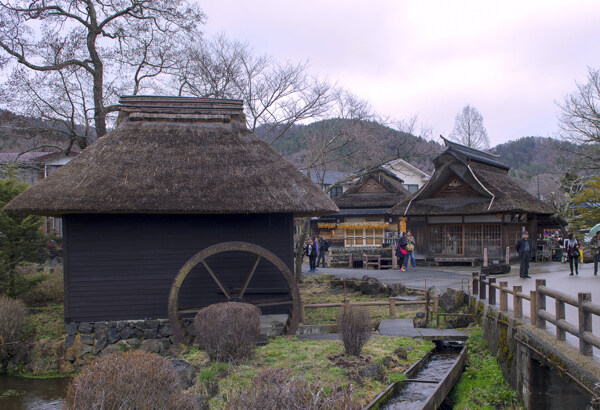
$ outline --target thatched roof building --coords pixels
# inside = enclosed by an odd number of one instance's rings
[[[294,333],[299,317],[299,294],[293,275],[293,217],[323,215],[339,212],[335,203],[303,174],[247,129],[241,100],[142,96],[122,97],[117,127],[83,151],[78,157],[8,203],[4,211],[62,216],[64,232],[65,321],[79,322],[169,318],[171,328],[180,342],[192,342],[192,336],[186,333],[185,320],[203,306],[232,299],[239,299],[260,306],[264,313],[286,314],[288,318],[284,328]]]
[[[293,213],[297,215],[320,215],[337,212],[335,204],[305,176],[264,142],[252,134],[246,127],[242,101],[173,97],[136,97],[121,98],[121,111],[117,128],[93,144],[69,164],[56,172],[46,180],[17,197],[5,207],[5,211],[50,215],[77,213],[170,213],[203,214],[267,213]]]
[[[500,258],[505,254],[505,247],[512,247],[524,229],[531,231],[533,238],[540,227],[555,227],[561,223],[551,206],[530,194],[518,185],[508,174],[510,168],[500,162],[497,156],[443,139],[447,147],[445,151],[434,159],[435,171],[430,180],[413,196],[402,201],[389,210],[389,214],[407,218],[407,227],[417,236],[417,247],[427,257],[481,258],[486,247],[492,257]]]

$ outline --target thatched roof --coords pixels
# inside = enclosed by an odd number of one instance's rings
[[[399,203],[390,210],[390,214],[411,216],[424,215],[460,215],[493,214],[509,212],[514,213],[528,213],[542,215],[551,215],[556,212],[551,206],[530,194],[516,183],[508,174],[509,167],[499,163],[489,154],[470,149],[460,149],[460,145],[452,143],[445,152],[439,155],[434,161],[436,168],[432,177],[429,182],[411,197]],[[467,193],[462,196],[440,194],[449,180],[453,179],[466,186]]]
[[[322,215],[339,212],[337,206],[313,183],[297,169],[247,129],[242,111],[242,101],[173,97],[122,97],[121,102],[122,108],[116,129],[92,144],[68,164],[12,200],[3,210],[7,211],[47,215],[58,215],[72,213],[184,213],[207,214],[236,213],[292,213],[305,216]]]
[[[345,192],[333,200],[340,209],[347,208],[389,208],[393,206],[411,195],[409,191],[402,186],[402,181],[398,180],[394,174],[390,174],[388,170],[382,169],[378,170],[363,176],[351,187]],[[369,184],[373,184],[377,189],[366,189]]]

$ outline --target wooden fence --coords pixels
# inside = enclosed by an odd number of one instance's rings
[[[499,309],[504,312],[508,311],[508,294],[513,296],[513,317],[518,318],[523,318],[523,300],[528,300],[530,304],[530,323],[541,329],[546,329],[546,321],[556,326],[556,339],[566,341],[566,331],[579,339],[579,350],[581,354],[588,356],[593,355],[593,347],[600,348],[600,339],[592,333],[592,315],[600,315],[600,305],[591,303],[591,293],[579,293],[576,297],[548,288],[544,279],[536,279],[535,291],[531,291],[527,294],[522,292],[522,286],[514,286],[509,290],[508,282],[502,281],[496,283],[496,279],[473,271],[472,284],[472,294],[482,300],[486,300],[491,305],[499,304]],[[569,304],[578,310],[578,326],[565,320],[565,304]],[[546,310],[548,297],[553,298],[555,302],[555,315]],[[495,298],[498,290],[498,300]]]

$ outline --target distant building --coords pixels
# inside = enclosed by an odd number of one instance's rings
[[[431,176],[423,171],[417,168],[401,158],[398,158],[383,165],[382,167],[395,175],[403,181],[404,188],[413,194],[424,185],[425,185]]]
[[[326,171],[322,172],[312,169],[310,172],[310,177],[313,182],[320,186],[323,191],[324,192],[328,193],[329,197],[333,199],[343,193],[345,186],[342,182],[352,173],[344,171]],[[306,170],[302,171],[305,175],[307,174]]]

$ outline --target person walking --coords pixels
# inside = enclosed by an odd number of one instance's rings
[[[305,248],[305,254],[308,256],[309,260],[309,271],[307,272],[316,272],[316,268],[315,264],[317,256],[317,252],[316,250],[314,238],[310,237],[309,238],[307,244]]]
[[[416,265],[415,258],[414,254],[416,245],[415,239],[412,235],[410,231],[409,232],[408,230],[406,239],[407,241],[406,249],[407,251],[405,258],[404,266],[408,269],[409,263],[409,258],[412,263],[413,270],[416,270]]]
[[[515,247],[517,252],[520,257],[520,277],[524,279],[525,278],[531,278],[528,273],[531,256],[532,246],[532,242],[527,231],[524,231],[521,239],[516,243]]]
[[[568,255],[569,264],[570,270],[570,275],[568,276],[573,276],[574,272],[574,264],[575,266],[575,274],[578,275],[578,267],[580,255],[578,242],[576,238],[574,238],[574,234],[572,232],[568,234],[568,239],[565,240],[565,248]]]
[[[406,257],[408,253],[407,248],[408,241],[407,240],[407,236],[406,232],[403,232],[400,236],[398,242],[397,249],[397,253],[398,261],[400,262],[400,266],[399,270],[402,271],[406,271]]]
[[[321,262],[321,265],[324,269],[325,265],[325,256],[329,246],[328,242],[320,235],[318,237],[318,249],[319,251],[316,263],[317,268],[319,266],[319,262]]]
[[[594,275],[597,275],[598,271],[598,265],[600,261],[600,230],[598,231],[597,231],[595,236],[591,239],[590,244],[590,248],[592,249],[594,256]]]

